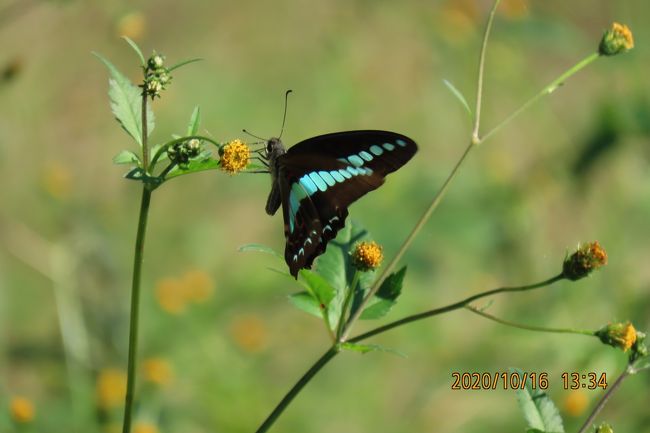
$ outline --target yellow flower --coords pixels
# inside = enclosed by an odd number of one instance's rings
[[[568,279],[574,281],[585,277],[595,270],[607,264],[607,254],[597,241],[581,246],[570,256],[565,259],[563,266],[563,276]]]
[[[121,370],[112,368],[108,368],[100,371],[96,384],[96,397],[99,407],[105,409],[109,409],[123,404],[126,393],[126,387],[127,379],[126,374]]]
[[[221,169],[231,174],[234,174],[247,167],[250,157],[250,148],[243,142],[239,139],[235,139],[227,144],[222,148],[220,149],[221,161]]]
[[[252,353],[261,351],[266,346],[267,338],[266,330],[263,322],[259,317],[252,315],[244,315],[235,318],[230,325],[230,332],[235,343],[244,351]]]
[[[159,386],[167,386],[173,379],[173,368],[169,362],[162,358],[155,357],[146,359],[143,362],[143,368],[145,380]]]
[[[72,175],[66,166],[61,163],[56,161],[51,161],[44,168],[41,175],[41,183],[45,191],[55,199],[62,200],[69,197],[72,189],[73,183]]]
[[[501,2],[499,10],[504,16],[510,19],[518,19],[523,17],[528,14],[528,0],[505,0]]]
[[[156,293],[156,297],[162,309],[171,314],[179,314],[185,311],[187,301],[186,298],[183,284],[180,280],[173,278],[162,278],[156,285],[155,291]]]
[[[598,336],[604,344],[610,345],[616,348],[619,348],[626,352],[637,342],[637,332],[634,327],[629,321],[624,323],[616,323],[608,325],[596,332],[596,336]]]
[[[182,283],[184,287],[185,297],[188,301],[199,303],[207,301],[212,295],[214,288],[214,282],[209,274],[200,270],[191,270],[186,272],[182,278]]]
[[[367,271],[375,269],[380,266],[383,259],[382,247],[374,241],[368,242],[364,241],[356,244],[352,254],[352,261],[354,266],[361,271]]]
[[[144,15],[140,12],[131,12],[121,17],[116,24],[116,32],[118,36],[126,36],[132,39],[138,39],[142,37],[146,29],[146,20]]]
[[[10,411],[12,419],[17,423],[29,423],[34,419],[35,415],[35,411],[33,403],[28,399],[24,397],[16,396],[11,399],[10,406]]]
[[[149,422],[140,421],[136,422],[133,428],[133,433],[160,433],[160,431],[156,425]]]
[[[588,403],[588,399],[586,393],[581,390],[571,390],[564,400],[564,408],[567,413],[571,416],[576,417],[581,416],[586,408]]]
[[[634,44],[633,36],[631,30],[625,25],[614,22],[609,30],[604,33],[599,46],[599,53],[602,55],[610,56],[625,52],[633,48]]]

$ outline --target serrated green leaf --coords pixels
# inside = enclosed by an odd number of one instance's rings
[[[444,83],[451,92],[461,103],[465,109],[471,119],[472,115],[472,111],[469,106],[465,98],[461,92],[449,81],[445,79],[446,80],[443,80]]]
[[[118,165],[123,164],[136,164],[140,165],[140,160],[138,156],[134,152],[127,150],[123,150],[113,157],[113,163]]]
[[[307,287],[319,304],[328,307],[330,303],[335,296],[335,289],[320,275],[307,269],[301,269],[298,274],[303,280]]]
[[[366,320],[377,319],[385,316],[396,303],[397,298],[400,296],[404,278],[406,271],[406,265],[398,271],[389,275],[383,282],[376,294],[361,314],[360,319]]]
[[[122,37],[131,47],[136,53],[138,56],[141,62],[142,67],[146,67],[146,62],[141,50],[137,44],[127,36],[122,36]]]
[[[529,429],[538,430],[544,433],[564,433],[564,429],[561,417],[559,411],[548,395],[542,389],[533,389],[529,378],[524,389],[520,389],[516,390],[517,400],[527,422]],[[523,373],[520,369],[510,368],[510,374],[518,374],[523,380]]]
[[[380,345],[372,344],[363,344],[348,342],[340,343],[340,347],[343,349],[359,352],[363,354],[375,351],[377,351],[395,354],[401,357],[406,357],[406,355],[400,352],[393,349],[387,348]]]
[[[194,109],[191,116],[187,131],[187,135],[190,136],[196,135],[198,131],[200,124],[200,108],[197,104]]]
[[[304,291],[293,294],[288,297],[290,302],[299,309],[317,317],[322,318],[323,316],[320,306],[320,304],[308,291]]]
[[[243,245],[238,248],[238,252],[260,252],[270,254],[282,260],[284,260],[282,256],[274,250],[266,245],[254,243]]]
[[[125,76],[109,61],[98,53],[93,53],[107,67],[112,78],[109,78],[109,97],[113,114],[125,131],[142,147],[142,97],[140,89],[136,86]],[[151,104],[147,104],[147,130],[148,136],[153,130],[155,125],[153,112],[151,109]]]
[[[219,166],[219,162],[216,160],[209,158],[210,159],[194,160],[190,161],[187,165],[183,167],[179,166],[174,167],[166,176],[166,180],[168,180],[180,176],[193,173],[210,170],[217,169]]]

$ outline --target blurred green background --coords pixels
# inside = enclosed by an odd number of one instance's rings
[[[206,60],[175,72],[171,88],[154,104],[157,120],[153,143],[184,131],[194,105],[202,106],[202,131],[224,141],[241,136],[242,127],[266,137],[279,133],[284,89],[292,88],[284,140],[289,144],[328,131],[373,128],[399,131],[416,139],[421,149],[412,162],[389,179],[386,185],[351,207],[350,217],[364,224],[391,257],[467,145],[470,124],[464,111],[442,82],[448,78],[473,102],[480,37],[491,2],[473,0],[391,1],[168,1],[108,2],[0,1],[0,168],[3,180],[0,194],[0,431],[18,431],[10,418],[10,406],[32,421],[19,427],[26,432],[119,432],[127,342],[129,290],[140,185],[122,178],[126,168],[110,163],[117,151],[136,148],[112,117],[107,96],[107,70],[90,52],[101,52],[135,81],[140,77],[136,56],[119,36],[127,33],[148,53],[155,48],[171,63],[197,56]],[[564,254],[579,243],[598,239],[609,254],[609,265],[590,278],[529,293],[495,298],[489,311],[505,319],[544,326],[596,329],[610,321],[630,320],[642,331],[650,326],[650,172],[649,4],[646,0],[502,1],[488,50],[483,128],[490,128],[556,76],[596,49],[602,32],[615,20],[631,26],[637,47],[625,55],[598,60],[474,152],[443,203],[403,259],[409,270],[402,299],[385,321],[439,306],[492,287],[531,283],[558,274]],[[289,306],[285,297],[300,287],[266,268],[277,264],[269,255],[236,252],[240,245],[257,241],[284,250],[281,216],[268,217],[263,210],[270,185],[269,177],[208,172],[171,181],[154,194],[145,257],[136,432],[252,432],[306,368],[327,348],[328,340],[320,322]],[[418,432],[524,431],[513,391],[451,391],[452,372],[499,372],[512,366],[549,374],[549,394],[562,410],[568,432],[578,430],[601,391],[564,391],[561,372],[606,372],[611,382],[625,364],[626,355],[586,337],[533,333],[505,327],[461,310],[389,332],[370,340],[406,353],[407,359],[385,354],[343,354],[324,369],[280,418],[273,431]],[[617,431],[650,432],[647,407],[650,378],[647,373],[628,380],[602,413]]]

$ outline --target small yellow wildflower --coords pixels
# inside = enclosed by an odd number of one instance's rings
[[[254,315],[244,315],[235,318],[231,323],[230,328],[230,332],[235,343],[243,350],[250,353],[259,352],[265,348],[267,341],[267,335],[265,326],[261,319]]]
[[[41,176],[41,183],[45,191],[54,198],[59,200],[63,200],[69,197],[72,190],[73,182],[71,173],[67,167],[58,161],[51,161],[43,169]]]
[[[214,281],[208,273],[200,270],[191,270],[186,272],[182,278],[182,283],[184,287],[185,297],[188,301],[199,303],[207,301],[212,295],[214,288]]]
[[[571,390],[564,400],[564,409],[570,416],[577,417],[582,415],[588,404],[588,399],[586,393],[582,390]]]
[[[173,379],[173,369],[170,363],[162,358],[154,357],[143,360],[143,366],[144,376],[145,380],[159,386],[167,386]]]
[[[519,19],[525,17],[528,13],[529,5],[527,0],[504,0],[501,4],[499,10],[506,18],[513,19]]]
[[[355,245],[355,247],[352,253],[352,262],[354,267],[363,272],[375,269],[380,266],[383,259],[383,254],[382,247],[374,241],[367,242],[363,241]]]
[[[243,169],[248,165],[250,157],[250,149],[244,142],[239,139],[235,139],[227,144],[222,148],[220,149],[221,161],[221,168],[230,174],[234,174]]]
[[[28,399],[24,397],[17,396],[11,399],[10,406],[10,413],[13,420],[17,423],[23,424],[31,422],[35,416],[35,411],[33,403]]]
[[[607,264],[607,254],[597,241],[581,246],[570,256],[565,259],[563,266],[563,276],[568,279],[574,281],[585,277],[595,270]]]
[[[155,291],[158,302],[163,310],[171,314],[179,314],[185,311],[186,305],[187,302],[183,283],[178,279],[174,278],[162,278],[156,285]]]
[[[611,56],[631,50],[634,46],[633,36],[631,30],[625,25],[614,22],[609,30],[604,33],[599,46],[599,54],[607,56]]]
[[[136,422],[133,428],[133,433],[160,433],[160,431],[156,425],[152,423],[143,421],[139,421],[137,422]]]
[[[146,29],[146,20],[144,15],[140,12],[131,12],[121,17],[116,24],[116,30],[117,36],[126,36],[132,39],[138,39],[142,37]]]
[[[626,352],[637,342],[637,332],[632,324],[629,322],[622,323],[622,322],[607,325],[595,333],[598,336],[604,344],[610,345],[616,348],[619,348]]]
[[[122,370],[111,368],[103,369],[97,378],[96,387],[96,395],[98,406],[104,409],[109,409],[123,404],[126,393],[126,387],[127,379],[126,375]]]

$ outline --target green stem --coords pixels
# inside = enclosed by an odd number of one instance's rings
[[[591,336],[595,336],[595,331],[566,328],[550,328],[521,324],[504,320],[484,312],[468,304],[465,308],[474,313],[488,319],[504,325],[526,330],[553,333],[562,333],[577,334]]]
[[[563,84],[570,77],[600,57],[598,52],[591,54],[579,62],[550,83],[501,122],[480,138],[480,142],[484,142],[490,137],[501,129],[512,120],[527,109],[541,98],[552,93]]]
[[[127,388],[125,402],[123,433],[129,433],[131,429],[131,423],[135,388],[136,362],[138,333],[140,292],[141,280],[141,272],[143,260],[143,253],[150,201],[152,192],[145,186],[143,186],[135,249],[131,297],[131,306],[129,332],[128,364],[127,375]]]
[[[148,132],[147,130],[148,126],[147,121],[147,99],[146,84],[142,91],[141,117],[142,127],[142,156],[143,154],[142,167],[144,172],[148,174],[149,162],[149,149],[147,141]]]
[[[347,315],[350,305],[352,299],[357,285],[360,277],[360,271],[356,269],[351,283],[345,297],[343,305],[341,310],[338,324],[337,328],[336,337],[337,342],[341,342],[341,338],[343,331],[345,325],[347,320]]]
[[[267,418],[256,431],[256,433],[262,433],[267,432],[277,419],[304,387],[327,363],[339,353],[338,349],[336,347],[332,347],[320,357],[298,381],[285,396]]]
[[[531,290],[552,284],[565,278],[562,273],[556,276],[535,284],[516,287],[503,287],[483,292],[476,294],[458,302],[442,307],[406,317],[379,327],[348,340],[351,342],[358,342],[366,339],[370,337],[387,331],[394,328],[413,322],[462,308],[474,301],[489,296],[502,293],[521,292]]]
[[[633,367],[628,364],[625,370],[621,373],[612,386],[609,387],[592,411],[587,419],[578,432],[579,433],[583,433],[589,429],[598,413],[601,411],[609,399],[613,394],[620,386],[625,378],[626,378],[633,373]]]
[[[477,86],[477,96],[475,121],[471,141],[445,181],[433,198],[431,202],[401,246],[397,253],[392,259],[374,283],[362,301],[359,307],[345,325],[344,329],[339,341],[345,341],[348,337],[353,325],[359,318],[365,307],[370,300],[376,293],[385,279],[394,269],[419,232],[428,220],[441,201],[448,189],[451,182],[456,176],[460,168],[473,148],[480,142],[474,138],[474,134],[478,135],[482,97],[485,56],[487,48],[487,42],[491,28],[495,12],[500,0],[495,0],[490,13],[484,33],[479,59],[479,64]]]

